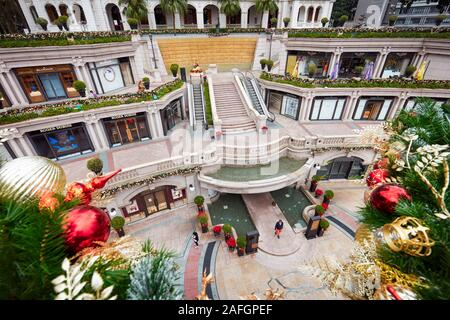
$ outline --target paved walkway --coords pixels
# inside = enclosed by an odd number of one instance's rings
[[[262,193],[260,194],[256,194],[242,195],[244,201],[255,225],[260,234],[259,245],[260,250],[273,255],[282,256],[293,254],[300,248],[301,243],[290,226],[280,209],[276,206],[272,206],[273,199],[270,193]],[[284,223],[284,227],[279,239],[278,240],[274,233],[274,226],[280,218]]]
[[[184,299],[189,300],[194,300],[198,293],[200,288],[198,288],[198,272],[199,264],[201,263],[200,259],[203,248],[203,245],[199,244],[197,248],[193,246],[190,249],[185,268],[184,275]]]

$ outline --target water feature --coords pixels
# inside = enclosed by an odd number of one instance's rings
[[[297,223],[297,228],[301,228],[306,226],[306,224],[302,217],[302,213],[304,208],[312,204],[303,192],[303,191],[295,189],[294,187],[287,187],[282,189],[271,192],[273,198],[281,210],[291,226],[294,227]]]

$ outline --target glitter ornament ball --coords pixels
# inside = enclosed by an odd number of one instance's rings
[[[21,157],[7,162],[0,168],[0,184],[2,187],[0,190],[0,196],[12,199],[21,202],[28,200],[38,199],[47,192],[62,193],[66,183],[66,178],[65,173],[61,166],[50,159],[38,156]]]
[[[370,196],[370,201],[371,205],[380,211],[385,213],[392,214],[394,213],[396,207],[401,199],[406,199],[411,201],[411,197],[407,192],[405,188],[395,184],[385,184],[380,186],[373,190]]]
[[[389,175],[389,171],[385,169],[376,169],[369,173],[369,174],[366,179],[367,186],[370,188],[374,188],[377,185],[381,183],[384,183],[386,179]]]
[[[108,240],[110,232],[110,221],[106,213],[99,208],[87,205],[83,205],[76,207],[69,212],[66,219],[65,230],[65,241],[71,253],[74,254],[85,248],[95,246],[95,241],[104,242]]]

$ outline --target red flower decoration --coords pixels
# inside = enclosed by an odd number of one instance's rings
[[[319,189],[316,189],[315,191],[315,195],[318,196],[324,195],[323,194],[323,190]]]
[[[323,207],[325,211],[327,210],[329,205],[326,203],[322,203],[322,207]]]
[[[229,248],[230,247],[234,247],[236,246],[236,242],[234,238],[232,237],[230,237],[226,242]]]
[[[213,227],[213,232],[216,233],[220,233],[222,228],[220,225],[217,225]]]

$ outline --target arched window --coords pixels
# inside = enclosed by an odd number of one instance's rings
[[[34,21],[35,22],[37,22],[37,18],[39,17],[37,13],[36,8],[34,6],[30,6],[30,8],[29,8]]]
[[[316,8],[315,16],[314,18],[314,22],[318,22],[318,20],[320,16],[322,9],[320,6]]]
[[[78,4],[74,4],[73,6],[73,10],[74,16],[77,22],[77,23],[82,24],[86,24],[87,21],[86,18],[83,8],[79,5]]]
[[[50,23],[51,22],[55,21],[59,16],[56,9],[53,5],[49,4],[48,3],[45,7]]]
[[[65,16],[69,16],[68,9],[67,5],[63,4],[60,4],[59,7],[60,14]]]
[[[308,9],[307,16],[307,22],[312,22],[313,20],[314,9],[313,7],[309,7]]]
[[[305,8],[303,5],[299,10],[298,17],[297,21],[300,22],[305,22]]]
[[[155,16],[156,25],[166,25],[166,17],[161,8],[160,5],[157,5],[154,10]]]

